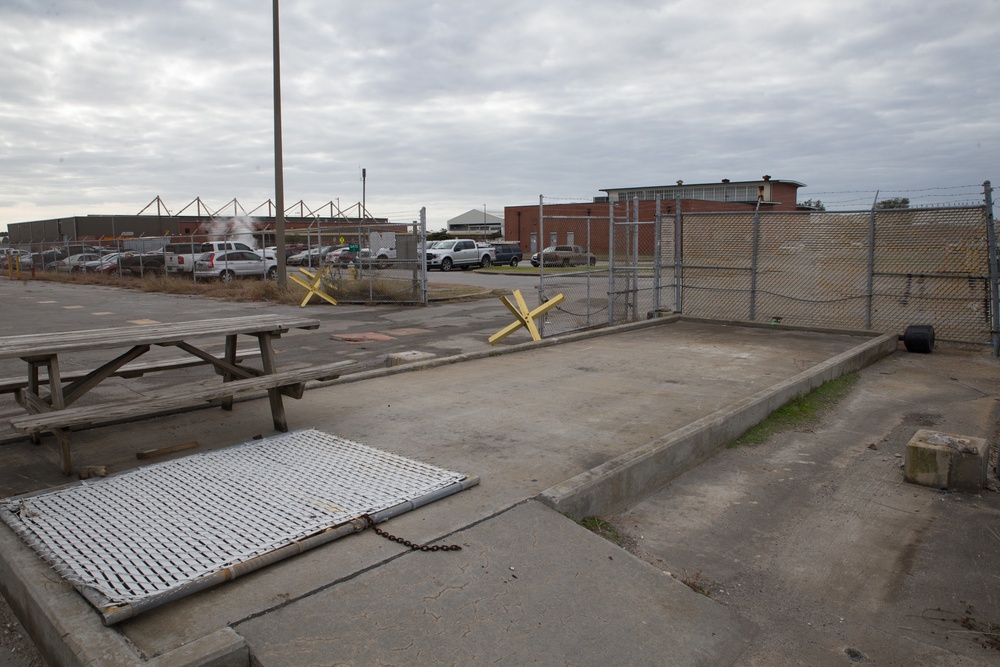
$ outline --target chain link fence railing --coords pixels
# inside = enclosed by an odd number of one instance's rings
[[[162,237],[120,237],[14,245],[0,252],[0,268],[6,274],[19,277],[41,272],[90,272],[122,276],[166,276],[194,282],[245,277],[275,277],[278,258],[274,230],[240,229],[234,224],[225,233]],[[349,303],[394,303],[427,304],[425,252],[426,224],[425,210],[421,209],[409,222],[382,222],[363,225],[340,223],[328,223],[307,228],[289,230],[286,234],[285,261],[289,271],[323,272],[322,287],[337,300]],[[199,265],[199,260],[208,260],[207,253],[215,253],[210,265]]]
[[[558,206],[540,215],[542,231],[545,221],[576,238],[585,230],[587,247],[608,247],[608,255],[593,266],[543,268],[539,286],[541,302],[562,292],[567,301],[549,312],[542,334],[549,336],[594,326],[647,319],[653,312],[680,312],[695,317],[896,333],[916,324],[934,326],[938,340],[996,345],[997,276],[991,273],[991,260],[998,256],[989,199],[984,205],[893,209],[847,212],[805,211],[785,212],[681,213],[673,201],[673,213],[640,213],[639,206],[620,202],[609,205],[606,218],[560,216]]]

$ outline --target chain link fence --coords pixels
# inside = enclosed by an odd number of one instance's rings
[[[424,222],[414,222],[407,224],[380,224],[376,226],[360,226],[350,229],[342,229],[339,239],[356,241],[327,263],[322,281],[325,291],[341,303],[378,303],[427,304],[427,282]]]
[[[549,336],[594,326],[642,320],[657,312],[679,312],[696,317],[897,333],[916,323],[933,325],[938,339],[955,342],[996,345],[997,278],[990,270],[997,252],[990,201],[984,205],[843,212],[807,211],[785,212],[683,213],[673,201],[673,213],[640,211],[639,204],[609,203],[607,217],[570,217],[542,211],[540,233],[547,220],[563,234],[568,229],[585,231],[587,247],[607,247],[607,257],[599,257],[598,265],[568,269],[542,268],[539,286],[540,301],[563,293],[565,302],[549,312],[542,334]]]
[[[211,280],[246,277],[274,277],[278,260],[274,229],[258,230],[230,225],[224,233],[161,237],[110,237],[49,243],[16,244],[0,252],[0,268],[5,274],[23,276],[41,272],[88,272],[122,276],[168,276],[197,283]],[[335,222],[288,230],[286,234],[285,261],[289,271],[323,272],[322,287],[337,300],[349,303],[392,303],[427,304],[427,290],[425,252],[426,224],[425,209],[408,222],[381,222],[363,225]],[[199,266],[198,261],[216,251],[213,267]]]

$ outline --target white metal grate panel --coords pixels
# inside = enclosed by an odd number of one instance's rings
[[[151,596],[163,595],[199,579],[366,514],[372,514],[427,495],[468,479],[462,475],[314,430],[304,430],[153,465],[29,497],[4,499],[1,512],[5,521],[66,579],[79,588],[97,591],[112,604],[132,603]]]

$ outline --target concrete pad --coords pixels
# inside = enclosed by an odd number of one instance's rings
[[[456,307],[451,315],[402,309],[384,318],[400,325],[424,316],[424,327],[445,331],[450,320],[467,328],[455,336],[429,336],[419,347],[407,338],[405,348],[393,347],[394,341],[372,342],[373,356],[413,348],[436,353],[459,350],[462,355],[345,376],[324,388],[307,392],[301,401],[286,401],[289,422],[293,428],[314,428],[482,478],[481,486],[393,520],[388,528],[416,542],[444,540],[459,532],[471,532],[527,500],[727,408],[726,407],[789,381],[817,377],[813,371],[839,355],[872,341],[850,335],[677,321],[676,317],[588,334],[484,350],[487,335],[496,329],[481,305]],[[395,577],[396,560],[454,554],[415,554],[368,531],[179,601],[109,629],[94,626],[95,615],[74,591],[45,584],[53,575],[37,558],[21,558],[0,583],[9,598],[22,586],[36,588],[27,598],[47,600],[51,614],[40,614],[40,622],[49,623],[54,650],[46,655],[76,655],[76,663],[59,659],[54,664],[114,664],[101,660],[108,646],[126,646],[134,664],[198,664],[245,660],[248,650],[231,628],[293,612],[317,595],[342,600],[333,593],[362,579],[377,583],[382,573]],[[258,434],[271,433],[264,402],[238,404],[233,412],[212,409],[74,434],[75,459],[81,465],[107,465],[112,472],[137,465],[135,452],[196,440],[206,449],[247,441]],[[63,484],[56,449],[48,438],[39,448],[22,440],[5,445],[0,494],[11,495]],[[330,329],[281,337],[280,362],[335,358],[354,346],[329,339]],[[80,627],[87,633],[87,651],[66,651],[63,627]],[[571,604],[580,586],[554,586],[559,604]],[[349,329],[362,332],[390,329],[384,323],[358,322]],[[732,662],[727,646],[700,664]],[[332,309],[327,324],[341,326],[346,310]],[[108,390],[142,392],[147,380]],[[183,306],[204,308],[196,301],[171,300],[183,318]],[[579,531],[567,518],[553,536]],[[334,619],[327,628],[333,638],[341,635]],[[0,560],[23,549],[0,549]],[[360,317],[373,317],[374,309],[359,309]],[[10,318],[3,326],[20,325],[19,318]],[[636,607],[646,606],[648,598],[636,598]],[[591,558],[582,552],[566,558]]]
[[[387,354],[386,361],[386,366],[390,367],[432,359],[436,357],[433,353],[418,351],[408,351],[404,352]]]
[[[731,663],[752,641],[757,629],[727,609],[536,502],[528,502],[445,538],[445,542],[462,544],[459,552],[406,552],[379,568],[256,619],[237,624],[235,630],[245,637],[255,659],[263,667],[302,667],[333,664],[380,665],[446,664],[481,665],[567,664],[582,665],[715,665]]]
[[[951,489],[975,493],[981,491],[986,481],[989,455],[989,448],[986,439],[938,432],[922,428],[916,432],[907,444],[904,465],[904,479],[908,482],[939,489]]]

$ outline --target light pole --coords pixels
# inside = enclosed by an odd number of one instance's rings
[[[278,285],[283,289],[287,287],[285,247],[285,235],[282,150],[280,84],[279,29],[279,0],[272,0],[273,12],[273,58],[274,112],[275,184],[276,214],[275,219],[278,272]]]

